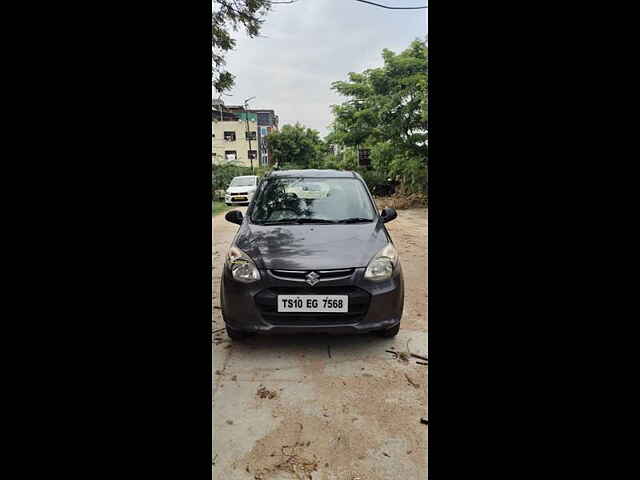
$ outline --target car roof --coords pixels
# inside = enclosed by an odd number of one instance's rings
[[[358,173],[350,171],[326,169],[321,170],[319,169],[302,169],[298,170],[274,170],[269,173],[267,177],[293,177],[316,178],[361,178]]]
[[[233,177],[234,179],[237,178],[254,178],[258,177],[254,175],[251,175],[247,176],[239,176]]]

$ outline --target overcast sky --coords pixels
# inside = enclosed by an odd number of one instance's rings
[[[240,105],[247,97],[257,97],[250,104],[250,108],[274,109],[280,120],[280,126],[298,121],[306,126],[318,130],[323,138],[332,120],[330,105],[345,100],[330,89],[332,81],[347,80],[347,73],[383,65],[381,54],[384,47],[398,53],[407,48],[412,40],[425,37],[427,33],[427,10],[389,10],[350,0],[299,0],[293,4],[274,5],[267,16],[259,37],[251,39],[242,31],[232,33],[237,41],[236,49],[227,55],[227,69],[236,76],[235,87],[223,99],[227,105]],[[427,0],[372,0],[378,3],[394,6],[419,6],[427,4]]]

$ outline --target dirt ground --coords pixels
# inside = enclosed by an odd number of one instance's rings
[[[410,352],[427,357],[426,209],[398,210],[398,218],[386,225],[399,252],[405,279],[405,304],[400,333],[393,339],[383,339],[374,335],[333,337],[323,335],[252,337],[244,343],[233,343],[223,331],[213,336],[213,480],[283,480],[287,479],[336,480],[410,480],[427,478],[427,426],[419,422],[427,413],[427,366],[418,364],[416,358],[402,359],[384,351]],[[219,308],[218,295],[221,269],[229,246],[238,226],[225,221],[222,214],[213,218],[214,229],[213,276],[213,330],[224,327]]]

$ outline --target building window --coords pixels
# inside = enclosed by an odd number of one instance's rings
[[[268,125],[272,123],[271,118],[271,114],[267,112],[262,112],[257,114],[257,118],[259,126],[260,125]]]
[[[235,161],[237,157],[236,152],[237,151],[225,151],[225,159],[228,161]]]
[[[253,131],[249,132],[245,132],[245,136],[246,140],[256,140],[256,131]]]
[[[256,159],[257,157],[257,151],[255,150],[249,150],[248,153],[248,158],[251,159]]]
[[[225,131],[224,134],[224,140],[227,141],[236,141],[236,133],[233,131]]]

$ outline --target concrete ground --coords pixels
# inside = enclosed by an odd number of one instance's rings
[[[427,425],[420,424],[420,418],[427,415],[427,366],[417,364],[412,356],[406,361],[384,351],[410,352],[427,356],[426,210],[398,210],[398,218],[386,225],[399,251],[405,279],[405,308],[400,332],[395,339],[384,339],[374,335],[333,337],[323,335],[252,337],[244,343],[231,342],[225,332],[215,333],[213,341],[213,480],[283,480],[287,479],[324,480],[410,480],[427,478]],[[213,330],[224,327],[220,312],[218,295],[221,269],[229,246],[238,226],[225,221],[222,214],[214,217]]]

